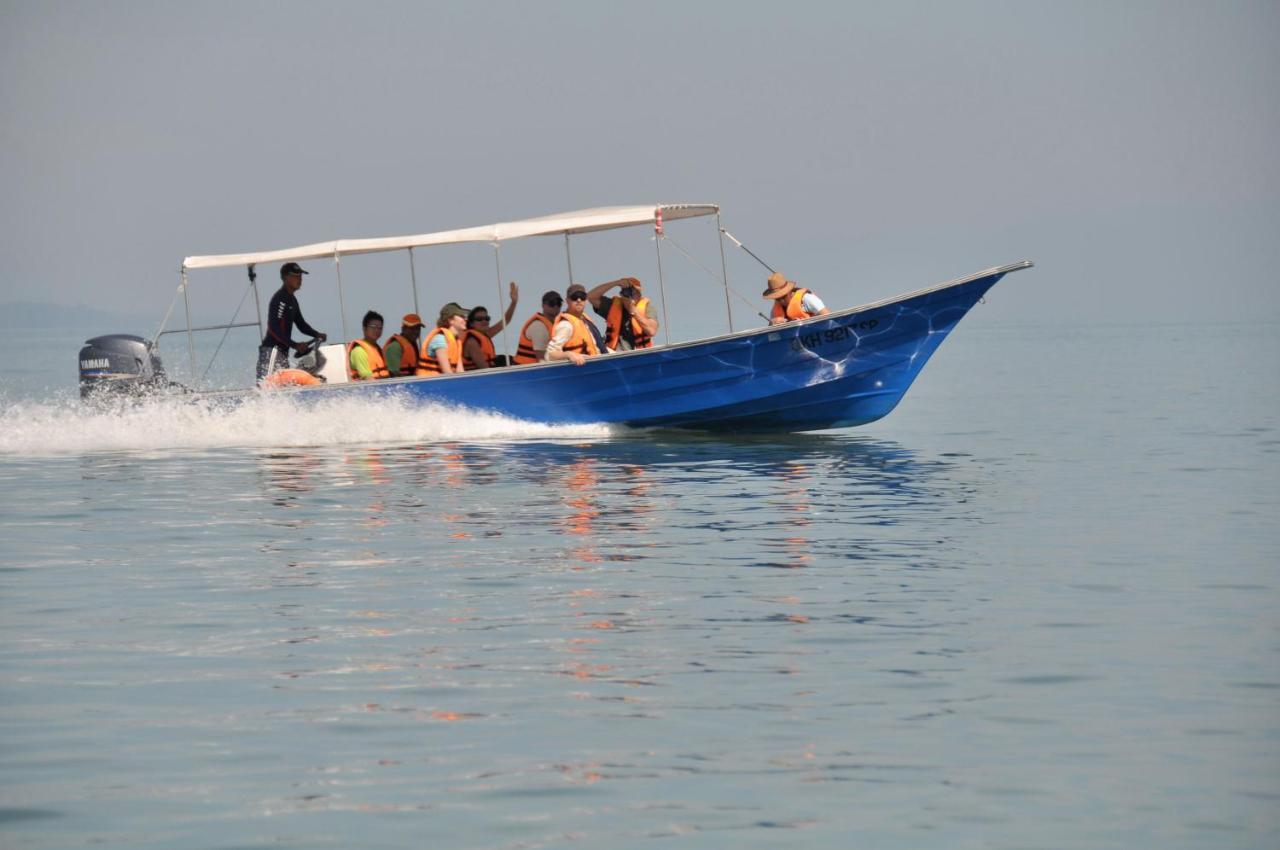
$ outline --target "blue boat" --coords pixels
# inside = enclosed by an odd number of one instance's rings
[[[459,405],[546,423],[619,423],[636,427],[673,427],[731,431],[803,431],[863,425],[892,412],[939,344],[986,291],[1008,273],[1031,266],[1025,261],[982,272],[974,276],[879,303],[795,322],[700,341],[592,358],[579,368],[563,361],[426,378],[407,378],[300,389],[303,394],[394,392],[425,401]],[[563,370],[575,370],[570,380]]]
[[[741,432],[792,432],[858,426],[880,419],[894,409],[935,350],[972,306],[1006,274],[1032,266],[1024,260],[893,298],[802,320],[737,332],[718,337],[590,358],[581,367],[562,361],[437,376],[336,383],[290,389],[301,401],[357,394],[394,395],[417,402],[460,406],[548,424],[617,423],[640,428],[662,427]],[[345,240],[276,252],[187,258],[183,270],[185,292],[187,270],[204,267],[342,256],[373,251],[404,250],[463,241],[489,241],[497,247],[501,240],[562,233],[568,250],[570,234],[643,224],[653,226],[661,243],[666,222],[699,215],[720,215],[716,205],[653,205],[589,210],[458,231],[374,240]],[[746,249],[721,226],[719,232]],[[725,277],[726,305],[730,290]]]

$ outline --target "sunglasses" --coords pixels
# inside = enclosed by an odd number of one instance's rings
[[[568,296],[568,299],[572,301],[583,301],[587,300],[587,294],[584,292],[576,292]]]
[[[490,316],[475,316],[472,320],[476,322],[486,322],[490,321]]]

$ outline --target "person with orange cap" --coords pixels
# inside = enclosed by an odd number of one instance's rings
[[[771,326],[821,315],[827,315],[829,311],[818,296],[807,289],[797,287],[796,282],[787,279],[781,272],[774,272],[767,280],[767,287],[761,296],[774,301],[770,322]]]
[[[403,316],[401,331],[391,335],[383,348],[384,357],[390,377],[414,376],[418,361],[418,349],[420,333],[424,323],[417,313],[410,313]]]

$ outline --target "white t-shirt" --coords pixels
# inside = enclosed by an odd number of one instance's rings
[[[562,351],[564,345],[573,337],[573,325],[568,319],[561,319],[556,324],[553,333],[545,348],[549,360],[550,353]],[[545,332],[540,323],[538,327]]]
[[[537,352],[545,352],[550,341],[550,335],[544,323],[540,321],[534,321],[527,329],[526,334],[531,343],[533,349]]]
[[[802,299],[802,306],[808,313],[816,315],[825,309],[825,305],[818,296],[811,292],[807,292]]]

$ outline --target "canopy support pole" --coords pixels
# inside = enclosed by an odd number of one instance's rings
[[[254,268],[255,264],[249,264],[249,278],[254,294],[256,312],[260,337],[265,337],[265,331],[262,321],[262,314],[260,302],[260,294],[256,284],[257,275]]]
[[[734,333],[731,305],[729,297],[729,287],[727,275],[727,266],[725,257],[724,242],[724,236],[722,228],[720,211],[716,212],[716,223],[722,267],[722,279],[724,286],[724,290],[726,305],[726,309],[728,320],[728,327],[730,334]]]
[[[343,292],[340,259],[340,255],[336,251],[334,255],[335,263],[337,284],[340,306],[340,314],[344,341],[352,339],[347,330],[347,325],[345,309],[345,302]]]
[[[418,289],[416,279],[416,273],[414,260],[413,247],[407,248],[411,273],[411,281],[413,293],[414,312],[420,316],[421,314],[419,303]]]
[[[570,240],[568,230],[564,234],[566,255],[568,278],[568,284],[572,284],[574,281],[570,248]]]
[[[500,242],[492,243],[494,250],[496,278],[498,295],[498,300],[500,308],[500,315],[505,316],[505,304],[502,292],[502,275],[500,257]],[[503,333],[504,340],[503,345],[503,352],[509,364],[510,362],[510,356],[509,352],[510,336],[507,332],[507,326],[504,322]]]
[[[663,327],[665,344],[670,346],[670,331],[668,322],[663,271],[660,247],[660,244],[663,237],[660,232],[655,232],[654,238],[658,272],[661,304],[663,317]]]
[[[176,289],[166,312],[150,342],[154,347],[163,333],[174,308],[179,293],[183,292],[185,288],[185,266],[181,271],[181,278],[179,287]]]
[[[191,321],[187,279],[185,267],[182,272],[182,288],[186,318],[187,330],[187,338],[189,353],[192,380],[195,381],[196,377],[196,364],[191,326]]]

